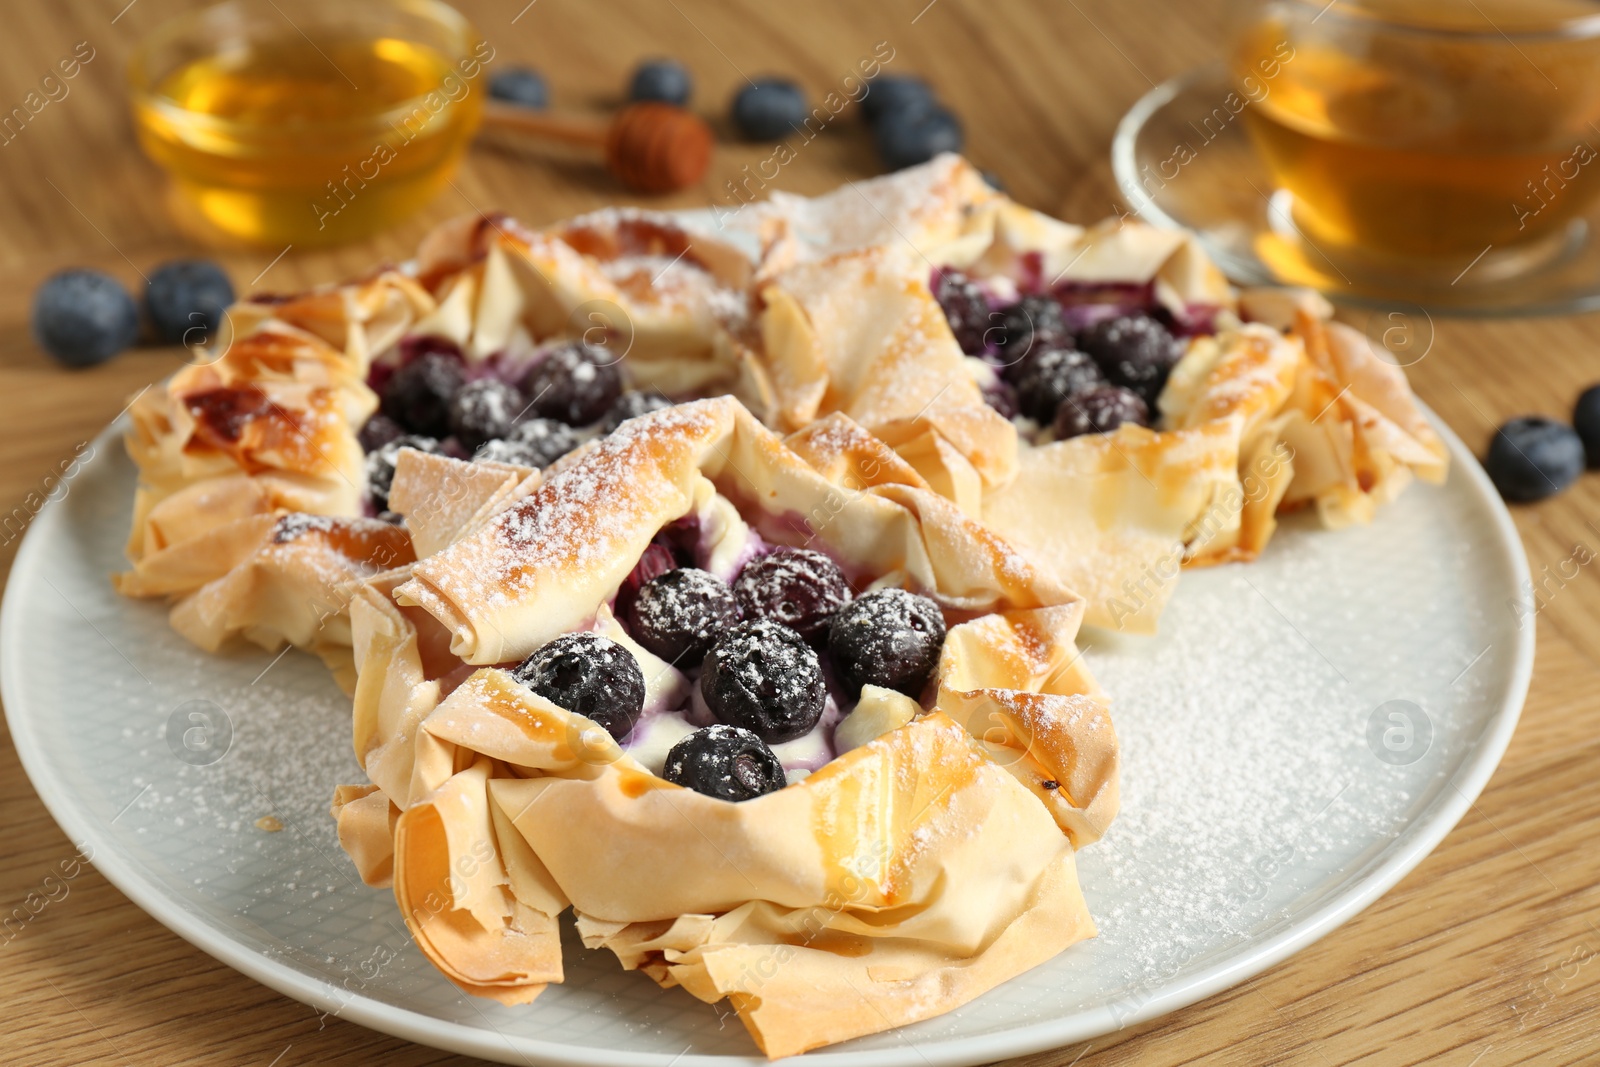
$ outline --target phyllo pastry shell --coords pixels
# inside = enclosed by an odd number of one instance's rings
[[[793,239],[775,241],[758,275],[763,361],[775,391],[779,424],[794,430],[828,412],[844,412],[887,442],[934,488],[1029,553],[1084,596],[1092,625],[1151,631],[1182,567],[1254,558],[1268,543],[1281,510],[1312,505],[1329,526],[1366,521],[1414,477],[1442,481],[1447,455],[1398,368],[1380,359],[1359,333],[1328,320],[1333,309],[1312,293],[1256,290],[1241,301],[1190,235],[1119,218],[1085,230],[1035,213],[986,188],[962,159],[946,155],[920,168],[856,186],[858,197],[774,201]],[[1125,418],[1117,430],[1064,435],[1016,415],[1013,373],[1022,358],[1001,344],[1023,297],[1051,302],[1062,317],[1047,347],[1065,346],[1100,323],[1128,315],[1156,321],[1182,354],[1145,400],[1150,428]],[[865,245],[847,239],[866,202],[881,221],[865,228],[882,239]],[[934,291],[953,279],[962,287],[949,311]],[[980,318],[953,330],[949,314]],[[1090,366],[1085,382],[1111,385]]]
[[[557,917],[570,907],[586,944],[611,950],[623,965],[710,1002],[726,999],[772,1058],[931,1017],[955,1007],[1095,933],[1075,873],[1074,850],[1097,839],[1117,810],[1117,746],[1103,699],[1074,649],[1082,602],[889,459],[875,484],[847,496],[730,398],[696,402],[642,417],[557,465],[531,493],[488,504],[443,551],[364,584],[351,610],[360,672],[355,707],[355,747],[373,784],[341,789],[335,800],[341,840],[368,881],[391,884],[422,951],[463,990],[516,1004],[563,978]],[[922,700],[866,685],[854,707],[822,731],[826,750],[777,790],[734,804],[666,781],[649,711],[623,740],[519,684],[509,667],[562,634],[593,630],[629,641],[613,615],[617,591],[664,530],[688,537],[702,568],[730,577],[771,544],[820,548],[860,590],[904,586],[937,602],[950,625]],[[636,648],[652,700],[683,701],[681,672]]]
[[[204,650],[215,652],[236,636],[274,652],[287,643],[321,656],[345,691],[353,691],[355,676],[348,606],[358,584],[380,572],[408,564],[415,558],[407,530],[379,520],[264,511],[209,528],[204,534],[146,554],[130,572],[117,576],[117,588],[128,596],[162,596],[174,601],[168,618],[176,631]]]
[[[675,397],[729,392],[744,371],[744,336],[749,332],[748,289],[754,261],[734,246],[684,228],[673,216],[633,209],[609,209],[534,232],[501,215],[464,217],[440,227],[425,240],[419,254],[419,274],[438,300],[436,309],[413,326],[411,333],[440,337],[458,344],[469,362],[519,357],[552,338],[576,336],[614,349],[634,387]]]
[[[899,574],[951,610],[976,614],[1007,606],[1030,608],[1076,602],[1069,589],[939,496],[916,486],[884,482],[847,497],[730,396],[682,404],[630,422],[555,465],[534,494],[496,516],[484,528],[417,564],[410,580],[396,591],[401,602],[422,607],[452,631],[451,652],[469,664],[486,665],[521,658],[557,635],[583,626],[626,577],[659,530],[694,511],[702,537],[725,539],[729,567],[753,536],[778,544],[803,544],[829,553],[847,570],[880,576]]]
[[[351,427],[360,425],[375,409],[377,400],[361,379],[366,371],[318,336],[281,323],[267,323],[246,336],[234,336],[215,360],[186,367],[164,383],[141,392],[129,408],[131,424],[125,443],[141,474],[128,553],[133,561],[169,545],[173,528],[192,536],[209,523],[233,517],[238,500],[259,496],[272,507],[330,515],[359,515],[362,454]]]
[[[634,386],[677,391],[724,390],[740,379],[744,347],[733,338],[746,327],[750,258],[719,241],[691,236],[666,216],[622,211],[589,216],[545,231],[529,231],[506,217],[462,219],[441,227],[424,242],[415,272],[384,269],[357,281],[292,295],[255,295],[229,308],[211,360],[187,367],[132,402],[126,444],[141,473],[127,553],[135,568],[117,582],[127,595],[190,597],[202,581],[175,582],[173,560],[210,583],[241,560],[241,544],[256,542],[262,522],[289,513],[345,518],[378,515],[389,507],[376,477],[359,433],[378,408],[378,390],[399,367],[422,353],[449,353],[469,383],[486,377],[515,382],[547,345],[574,338],[614,347]],[[192,622],[181,630],[209,649],[239,626]],[[489,461],[484,472],[451,480],[457,486],[502,480],[503,465]],[[419,534],[449,529],[453,516],[436,516]],[[452,438],[433,443],[442,452],[471,453]]]

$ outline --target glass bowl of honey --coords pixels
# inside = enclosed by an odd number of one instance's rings
[[[1241,280],[1309,284],[1337,298],[1383,304],[1405,302],[1482,315],[1600,308],[1600,1],[1582,0],[1256,0],[1238,5],[1234,40],[1221,62],[1153,90],[1124,120],[1113,148],[1114,166],[1124,196],[1150,219],[1192,228]]]
[[[207,221],[229,235],[262,245],[322,245],[354,240],[376,233],[419,210],[447,183],[480,124],[492,49],[461,14],[437,0],[371,0],[360,4],[305,0],[233,0],[168,21],[137,46],[128,71],[138,143]]]

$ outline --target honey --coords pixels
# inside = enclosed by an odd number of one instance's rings
[[[259,243],[327,244],[370,235],[413,213],[439,192],[454,170],[480,122],[483,90],[477,81],[494,50],[481,42],[464,58],[454,58],[428,44],[391,35],[354,34],[344,29],[305,27],[309,36],[284,25],[280,33],[224,39],[214,51],[177,64],[136,95],[135,114],[140,143],[209,221],[227,233]]]
[[[1278,185],[1294,195],[1295,220],[1304,234],[1328,249],[1359,248],[1423,260],[1467,257],[1556,235],[1600,193],[1600,46],[1594,21],[1600,6],[1586,0],[1350,0],[1330,10],[1321,4],[1272,3],[1243,34],[1232,58],[1236,78],[1254,77],[1263,92],[1245,112],[1246,126]],[[1259,73],[1265,63],[1276,69],[1270,82]]]

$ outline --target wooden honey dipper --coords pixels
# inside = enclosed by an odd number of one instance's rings
[[[646,193],[674,192],[698,182],[708,169],[714,137],[706,123],[689,111],[661,102],[638,102],[623,108],[604,128],[587,121],[553,116],[523,107],[491,101],[485,105],[484,122],[490,128],[508,129],[571,145],[602,148],[606,169],[631,190]]]

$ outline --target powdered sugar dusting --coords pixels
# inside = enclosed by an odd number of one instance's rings
[[[677,516],[662,514],[666,486],[659,470],[671,463],[660,455],[673,450],[688,450],[716,427],[715,401],[675,406],[627,423],[573,458],[527,499],[496,517],[489,525],[418,568],[461,606],[501,606],[528,596],[541,579],[549,581],[587,569],[614,566],[619,559],[635,559],[664,522]]]
[[[711,238],[691,236],[674,216],[628,207],[611,207],[578,217],[557,230],[557,236],[585,256],[595,269],[633,303],[636,310],[693,317],[704,325],[715,323],[734,331],[744,328],[749,315],[749,296],[733,278],[722,278],[696,253],[696,242],[708,242]]]
[[[1086,661],[1112,698],[1113,716],[1122,750],[1121,812],[1103,840],[1081,852],[1082,878],[1102,936],[1093,951],[1117,962],[1121,982],[1147,990],[1215,952],[1259,936],[1289,899],[1347,860],[1351,842],[1398,832],[1411,796],[1366,749],[1362,728],[1375,700],[1339,674],[1253,585],[1243,569],[1205,573],[1224,594],[1198,595],[1186,585],[1169,609],[1159,639],[1126,641],[1088,630]]]
[[[312,531],[326,533],[334,529],[335,521],[332,517],[315,515],[308,513],[291,513],[280,518],[273,531],[273,540],[278,543],[290,542]]]

